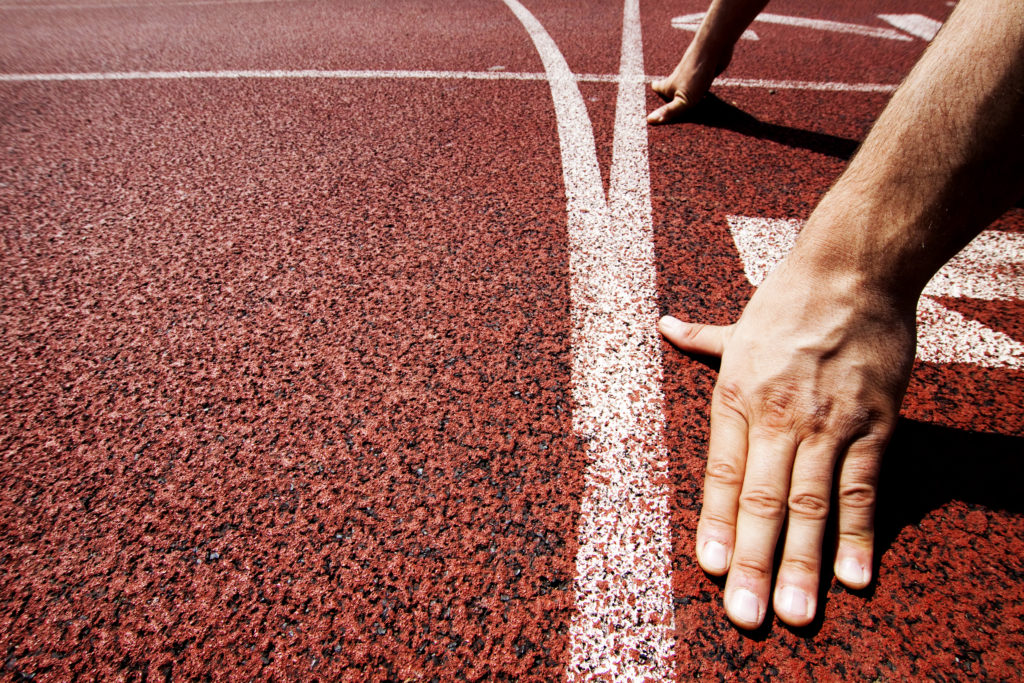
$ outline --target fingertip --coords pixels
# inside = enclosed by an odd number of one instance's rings
[[[834,568],[834,572],[839,581],[849,588],[856,590],[865,588],[870,584],[871,578],[870,562],[850,556],[838,557]]]
[[[647,117],[647,122],[653,125],[657,125],[661,124],[665,122],[665,106],[663,106],[650,113]]]
[[[729,564],[729,555],[727,547],[723,544],[717,541],[709,540],[700,545],[698,549],[697,556],[698,562],[704,571],[712,575],[720,576],[725,574],[728,570]]]
[[[661,333],[667,337],[669,337],[682,334],[685,330],[685,324],[678,319],[670,315],[664,315],[658,322],[658,328]]]
[[[773,600],[773,604],[776,613],[783,622],[791,626],[798,627],[805,626],[813,620],[816,610],[816,598],[802,588],[792,585],[785,585],[777,588]]]
[[[733,623],[742,628],[750,630],[758,628],[763,621],[766,614],[766,604],[755,593],[748,589],[740,587],[727,592],[725,598],[725,607],[727,615]]]

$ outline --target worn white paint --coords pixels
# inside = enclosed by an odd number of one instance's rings
[[[756,22],[831,32],[857,35],[874,38],[910,42],[911,38],[898,31],[889,28],[793,16],[781,15],[762,12],[753,20]],[[696,13],[677,17],[671,20],[672,26],[679,29],[696,31],[705,13]],[[756,35],[747,39],[757,39]]]
[[[673,626],[666,451],[663,442],[663,405],[659,344],[656,334],[655,271],[645,117],[646,98],[637,0],[626,1],[609,200],[605,199],[589,117],[576,82],[557,46],[533,15],[516,0],[504,0],[531,36],[546,70],[555,107],[568,212],[573,368],[574,432],[588,443],[589,459],[581,508],[575,589],[576,609],[570,631],[571,657],[567,673],[570,679],[591,679],[600,675],[616,681],[673,680]]]
[[[543,81],[547,79],[546,74],[496,71],[440,71],[418,70],[218,70],[196,71],[145,71],[0,74],[0,82],[51,82],[74,81],[233,79],[417,79],[524,80]]]
[[[570,679],[589,680],[604,674],[617,681],[673,680],[674,622],[671,581],[671,551],[667,453],[663,440],[663,397],[660,341],[657,334],[656,273],[652,223],[642,43],[638,0],[625,0],[622,42],[610,184],[608,223],[583,222],[576,231],[570,227],[573,327],[575,430],[589,442],[590,454],[581,509],[576,587],[576,610],[570,631]]]
[[[251,79],[394,79],[547,81],[548,77],[546,73],[526,72],[511,72],[498,70],[476,71],[398,70],[307,70],[236,70],[85,72],[0,74],[0,82],[58,82],[81,81],[138,80]],[[886,84],[823,82],[756,79],[719,78],[713,83],[717,86],[762,89],[849,92],[893,92],[898,86]],[[576,74],[571,77],[578,82],[618,83],[624,79],[618,74]],[[643,84],[657,77],[638,75],[628,79]]]
[[[184,6],[231,5],[264,4],[291,4],[305,0],[178,0],[159,3],[144,2],[104,3],[84,3],[74,4],[70,3],[56,4],[18,4],[0,5],[0,11],[86,11],[116,9],[131,9],[160,8]]]
[[[923,15],[917,14],[878,14],[879,18],[893,26],[905,32],[929,42],[933,40],[943,23]]]
[[[674,17],[671,21],[671,26],[677,29],[684,30],[696,33],[706,13],[696,13]],[[749,28],[744,30],[740,39],[756,41],[760,39],[756,32]]]

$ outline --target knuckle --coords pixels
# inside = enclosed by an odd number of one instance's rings
[[[798,401],[796,393],[791,387],[779,385],[765,387],[759,392],[758,401],[760,416],[766,426],[773,427],[787,427],[792,425],[798,411]]]
[[[706,481],[722,486],[731,487],[739,486],[742,482],[743,478],[743,474],[735,464],[724,460],[720,461],[709,461],[706,468]]]
[[[872,531],[869,526],[868,528],[851,530],[841,530],[838,535],[839,544],[852,547],[865,548],[870,551],[873,546],[873,540],[874,536]]]
[[[817,493],[807,492],[795,492],[790,495],[788,503],[790,515],[800,518],[813,521],[822,521],[827,519],[829,511],[829,499]]]
[[[696,323],[689,323],[682,328],[682,336],[686,341],[695,342],[705,332],[707,325]]]
[[[738,569],[741,574],[752,575],[759,577],[770,576],[772,572],[772,563],[771,558],[766,558],[747,556],[735,556],[730,566],[730,572]]]
[[[874,409],[862,404],[858,404],[844,410],[836,420],[836,430],[844,437],[848,439],[856,439],[862,447],[871,450],[883,450],[889,434],[891,421],[884,411]]]
[[[842,508],[858,510],[873,510],[875,506],[877,496],[875,487],[866,483],[857,482],[853,483],[843,484],[839,487],[838,496],[839,503]]]
[[[709,509],[706,507],[702,510],[701,519],[701,524],[722,531],[726,531],[731,533],[735,525],[735,519],[715,510]]]
[[[788,572],[817,576],[820,571],[820,557],[800,553],[785,557],[783,559],[780,566],[780,575],[783,571]]]
[[[712,403],[721,411],[738,416],[744,416],[748,413],[745,393],[740,384],[734,381],[726,379],[720,379],[713,392],[713,399],[718,399]]]
[[[742,493],[739,501],[740,509],[745,512],[764,519],[781,519],[785,512],[785,501],[783,496],[773,489],[761,487],[755,487]]]

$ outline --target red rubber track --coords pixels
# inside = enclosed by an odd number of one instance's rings
[[[0,655],[15,680],[551,680],[566,676],[585,450],[572,431],[569,256],[559,140],[546,82],[379,78],[0,83]],[[918,362],[882,480],[876,582],[853,594],[825,575],[819,620],[797,631],[772,621],[754,634],[732,628],[721,609],[722,583],[703,575],[693,559],[714,368],[665,346],[666,438],[670,457],[677,679],[1011,680],[1021,668],[1024,648],[1024,510],[1016,487],[1024,474],[1020,370]],[[0,12],[0,73],[258,69],[544,71],[529,38],[501,1],[462,0],[454,4],[305,2]],[[649,130],[659,306],[683,318],[725,322],[735,318],[752,291],[725,217],[806,218],[886,102],[886,94],[732,88],[688,123]],[[925,45],[756,24],[761,41],[740,44],[729,77],[894,84],[904,76]],[[526,2],[578,74],[618,72],[622,3]],[[689,38],[670,18],[704,10],[704,2],[641,2],[646,72],[667,74]],[[581,83],[606,184],[614,135],[615,84]],[[878,26],[881,11],[946,16],[945,1],[832,2],[823,18]],[[941,299],[942,304],[1022,341],[1022,302]],[[821,2],[775,0],[772,13],[823,17]],[[1024,212],[1016,208],[992,227],[1012,234],[1024,231]]]

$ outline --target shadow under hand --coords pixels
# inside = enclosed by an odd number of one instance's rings
[[[709,93],[682,119],[682,123],[690,123],[729,130],[747,136],[771,141],[791,147],[803,149],[845,160],[851,159],[860,142],[836,136],[765,122],[714,95]]]
[[[1014,513],[1024,512],[1024,498],[1020,494],[1020,483],[1024,477],[1024,438],[966,431],[903,419],[898,424],[882,463],[876,519],[876,564],[883,552],[891,547],[901,530],[909,525],[918,523],[929,513],[954,500]]]

